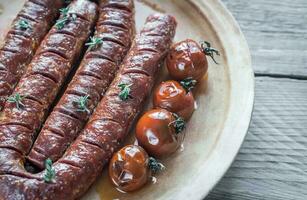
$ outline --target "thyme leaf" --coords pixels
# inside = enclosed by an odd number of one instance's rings
[[[61,15],[66,16],[68,15],[69,9],[68,7],[64,8],[59,9],[59,10],[61,14]]]
[[[87,106],[89,95],[85,95],[85,96],[80,97],[76,103],[77,103],[78,107],[78,111],[83,111],[81,112],[87,111],[87,112],[89,111],[87,107]]]
[[[28,21],[24,20],[19,20],[17,24],[17,28],[20,29],[24,30],[31,29],[31,26]]]
[[[197,82],[197,81],[193,79],[190,77],[191,78],[187,78],[181,81],[180,82],[180,83],[182,86],[186,91],[187,92],[191,91],[195,86]]]
[[[7,101],[11,103],[15,103],[16,104],[16,108],[18,109],[22,108],[19,106],[23,106],[25,105],[21,102],[24,97],[25,96],[21,96],[19,93],[17,93],[13,95],[9,97],[8,97]]]
[[[55,25],[58,30],[59,30],[63,29],[65,25],[68,21],[68,17],[66,16],[65,16],[62,18],[57,20]]]
[[[219,63],[215,60],[214,55],[215,54],[219,56],[220,56],[220,55],[219,51],[213,48],[212,48],[210,43],[206,41],[204,41],[201,43],[201,47],[205,55],[206,55],[212,58],[213,61],[217,64]]]
[[[53,181],[55,177],[55,171],[52,167],[52,160],[49,158],[45,160],[45,167],[46,171],[44,175],[44,178],[45,182],[49,183]]]
[[[58,30],[59,30],[63,29],[66,23],[70,20],[75,21],[77,19],[77,15],[75,14],[73,14],[69,13],[69,9],[67,6],[66,8],[62,8],[61,7],[60,12],[62,16],[62,18],[57,20],[55,25]]]
[[[90,37],[90,42],[89,42],[84,45],[89,46],[90,51],[91,50],[98,47],[98,45],[102,44],[103,42],[102,38],[100,38],[93,36],[94,37]]]
[[[122,83],[117,86],[121,89],[121,92],[119,94],[120,99],[123,100],[127,100],[130,96],[131,98],[130,94],[131,88],[130,90],[131,85],[132,84],[128,85],[124,83]]]

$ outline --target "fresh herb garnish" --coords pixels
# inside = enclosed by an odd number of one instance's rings
[[[85,95],[87,96],[83,96],[78,99],[77,103],[78,107],[78,111],[83,111],[81,112],[87,111],[87,112],[89,111],[87,107],[87,106],[89,95]]]
[[[103,42],[102,38],[100,38],[93,36],[94,37],[90,37],[90,42],[89,42],[84,45],[89,46],[90,51],[91,50],[95,48],[97,48],[98,45],[103,43]]]
[[[25,105],[21,103],[23,102],[21,102],[24,97],[22,96],[18,93],[17,93],[13,95],[9,97],[8,97],[7,101],[11,103],[15,103],[18,110],[19,108],[20,110],[20,106],[24,106]]]
[[[123,100],[127,100],[130,96],[131,98],[130,94],[131,88],[130,90],[131,85],[132,84],[128,85],[124,83],[121,84],[118,85],[118,86],[121,90],[121,92],[119,94],[120,99]]]
[[[24,20],[19,20],[17,24],[17,28],[20,29],[24,30],[31,29],[31,27],[28,21]]]
[[[58,30],[61,30],[69,20],[75,21],[77,19],[77,15],[75,14],[73,14],[69,13],[69,9],[67,6],[66,8],[62,8],[61,7],[60,12],[62,16],[62,18],[57,20],[55,25]]]
[[[153,173],[155,173],[164,169],[165,169],[165,167],[162,163],[158,162],[155,158],[151,157],[149,157],[149,164],[148,162],[149,167]]]
[[[180,133],[185,129],[186,125],[186,124],[183,118],[179,117],[177,114],[173,113],[174,117],[175,115],[175,120],[170,123],[169,122],[169,126],[171,126],[175,129],[175,133],[178,134]]]
[[[63,29],[65,25],[68,21],[68,17],[66,16],[65,16],[62,18],[57,20],[55,25],[58,30],[59,30]]]
[[[191,78],[187,78],[181,81],[180,82],[180,83],[184,89],[188,92],[192,90],[195,86],[197,82],[197,81]]]
[[[47,182],[48,183],[53,181],[55,177],[55,171],[52,167],[52,161],[49,157],[48,159],[46,159],[45,163],[45,167],[46,171],[44,175],[44,179],[46,183]]]
[[[219,51],[213,48],[212,48],[210,43],[206,41],[204,41],[201,43],[201,47],[205,55],[206,55],[212,58],[213,61],[217,64],[218,64],[215,59],[214,57],[214,53],[219,56],[220,55]]]
[[[59,9],[59,10],[61,14],[61,15],[66,16],[68,15],[69,9],[68,7],[64,8]]]

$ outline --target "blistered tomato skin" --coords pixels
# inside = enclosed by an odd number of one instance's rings
[[[154,93],[153,99],[153,103],[155,108],[162,108],[174,113],[175,113],[186,120],[188,120],[191,116],[194,110],[194,98],[192,92],[190,91],[187,92],[177,81],[165,81],[167,82],[162,82],[156,89]]]
[[[179,147],[181,142],[180,138],[180,134],[176,133],[176,129],[174,127],[174,122],[176,122],[176,119],[172,113],[164,109],[154,109],[147,112],[141,117],[136,126],[136,137],[139,145],[143,147],[151,156],[158,158],[166,157],[175,152]]]
[[[187,78],[191,78],[195,80],[200,81],[206,74],[208,70],[208,62],[206,56],[201,47],[198,43],[190,39],[188,39],[181,42],[174,44],[170,50],[166,62],[167,66],[170,76],[176,80],[183,80]]]
[[[149,159],[148,155],[142,147],[134,145],[128,145],[123,148],[114,154],[110,162],[109,167],[109,176],[113,184],[119,189],[125,192],[129,192],[137,190],[144,186],[148,180],[151,175],[151,172],[149,166]]]

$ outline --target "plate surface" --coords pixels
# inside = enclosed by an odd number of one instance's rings
[[[83,198],[83,200],[108,200],[112,199],[129,200],[141,199],[152,200],[199,200],[206,196],[227,170],[235,157],[245,137],[250,122],[254,96],[254,83],[249,50],[243,35],[234,19],[219,0],[149,0],[141,2],[136,1],[136,18],[138,31],[150,13],[159,12],[164,12],[174,15],[178,22],[178,26],[175,41],[191,38],[197,41],[207,40],[220,51],[221,55],[218,59],[219,65],[215,65],[209,58],[209,76],[200,83],[196,91],[197,108],[187,126],[185,139],[182,150],[163,162],[167,169],[159,174],[155,184],[149,184],[139,191],[129,194],[122,194],[118,192],[111,186],[107,176],[106,170]],[[0,0],[0,10],[1,38],[6,31],[13,18],[20,9],[24,0],[11,0],[9,4],[6,0]],[[160,80],[167,80],[167,73],[164,68]],[[130,137],[126,143],[133,141],[133,130]]]

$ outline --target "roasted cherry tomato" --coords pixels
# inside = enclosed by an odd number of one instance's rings
[[[183,119],[174,115],[174,114],[164,109],[154,109],[147,112],[141,117],[136,126],[136,137],[139,145],[141,146],[151,155],[158,158],[165,157],[171,154],[177,150],[182,140],[184,134],[180,134],[185,127],[185,123]]]
[[[200,45],[193,40],[188,39],[181,42],[174,44],[171,49],[167,58],[167,66],[169,73],[174,79],[179,80],[183,80],[187,78],[191,78],[195,80],[200,81],[203,77],[203,76],[207,74],[208,68],[208,62],[206,56],[207,55],[209,56],[216,62],[214,59],[214,53],[219,55],[219,52],[211,47],[210,43],[204,42]]]
[[[150,178],[151,174],[163,169],[163,165],[155,160],[154,158],[148,156],[146,152],[142,147],[134,145],[129,145],[124,147],[113,155],[109,165],[109,175],[111,180],[116,187],[121,190],[127,192],[133,191],[138,189],[145,185]]]
[[[176,81],[165,81],[167,82],[162,82],[156,89],[154,93],[153,100],[154,107],[159,108],[163,108],[174,113],[175,113],[186,120],[188,120],[191,116],[194,110],[194,98],[192,93],[188,88],[186,89]]]

